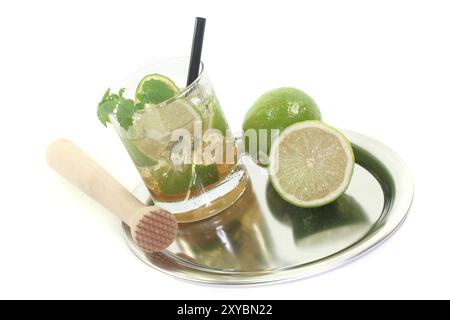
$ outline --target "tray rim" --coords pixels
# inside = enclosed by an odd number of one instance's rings
[[[323,258],[303,264],[294,265],[279,269],[275,272],[271,270],[254,272],[238,272],[228,273],[224,271],[195,266],[188,269],[189,273],[165,269],[151,262],[133,241],[127,224],[122,223],[122,228],[127,245],[136,256],[146,264],[153,268],[173,277],[193,283],[209,284],[227,286],[242,286],[284,282],[303,279],[318,275],[341,267],[365,255],[380,245],[397,231],[406,220],[414,198],[414,182],[411,172],[404,161],[390,148],[378,141],[365,135],[347,130],[342,130],[349,139],[354,147],[364,150],[377,160],[391,176],[394,184],[394,199],[389,205],[384,207],[379,219],[374,223],[372,228],[373,232],[369,232],[361,239],[348,247]],[[404,189],[399,200],[398,192],[399,184]],[[169,259],[173,259],[171,253],[163,252],[162,254]],[[379,178],[370,170],[363,166],[367,170],[375,177],[380,184]],[[133,191],[134,194],[142,183],[139,183]],[[190,264],[182,263],[183,267],[187,268]],[[387,222],[380,225],[380,221]],[[176,263],[180,259],[172,260]],[[384,157],[384,162],[379,158]]]

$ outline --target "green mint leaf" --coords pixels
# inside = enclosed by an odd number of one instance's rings
[[[168,85],[161,81],[153,79],[146,81],[143,85],[143,92],[138,94],[138,98],[141,102],[146,103],[158,104],[174,96],[174,92]]]
[[[109,123],[109,114],[114,111],[115,108],[117,104],[116,98],[114,97],[118,95],[111,94],[111,90],[108,88],[106,92],[104,94],[101,101],[99,103],[97,109],[97,115],[101,123],[102,123],[105,127],[108,121]]]
[[[109,87],[103,96],[101,102],[103,102],[107,100],[108,100],[108,99],[110,95],[110,91],[111,91]]]
[[[134,101],[130,99],[121,98],[120,97],[119,102],[117,109],[117,119],[120,125],[126,130],[130,129],[129,128],[133,123],[133,117],[135,110],[135,106]]]
[[[118,94],[111,93],[110,89],[107,90],[103,96],[101,101],[98,105],[97,110],[97,115],[101,123],[106,126],[109,121],[109,115],[115,111],[119,123],[126,131],[133,123],[133,116],[136,111],[144,109],[145,106],[144,103],[135,103],[133,100],[124,98],[123,95],[125,93],[125,89],[123,88],[119,90]]]
[[[106,126],[109,121],[109,114],[113,112],[116,107],[116,101],[112,100],[107,100],[99,103],[98,106],[97,111],[97,115],[101,123],[105,126]]]
[[[135,106],[135,111],[141,110],[144,109],[145,105],[144,103],[136,103]]]

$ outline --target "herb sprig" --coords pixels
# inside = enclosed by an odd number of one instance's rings
[[[133,116],[135,112],[144,108],[144,104],[140,102],[136,103],[134,100],[125,98],[123,95],[126,89],[123,88],[119,90],[118,94],[112,93],[110,89],[106,91],[98,105],[97,110],[97,115],[99,119],[104,126],[107,126],[107,123],[110,123],[110,114],[115,112],[119,123],[126,131],[133,123]]]

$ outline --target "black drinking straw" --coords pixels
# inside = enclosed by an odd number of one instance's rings
[[[187,82],[188,87],[198,76],[201,58],[204,34],[206,19],[200,17],[196,17],[194,33],[191,51],[189,67]]]

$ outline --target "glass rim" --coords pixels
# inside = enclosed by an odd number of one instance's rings
[[[187,95],[192,88],[196,87],[202,78],[205,72],[205,69],[203,61],[200,61],[199,74],[191,84],[183,88],[179,93],[172,97],[155,105],[156,106],[163,106],[168,104],[174,101]],[[151,69],[163,64],[177,61],[186,60],[187,64],[187,67],[189,67],[190,58],[186,56],[183,57],[177,57],[159,61],[151,64],[151,65],[141,68],[137,71],[134,72],[126,78],[120,82],[117,86],[119,88],[124,87],[120,85],[120,84],[125,82],[143,72],[142,71],[147,69]],[[143,113],[147,110],[144,109],[136,111],[136,113]],[[186,73],[186,80],[188,76],[188,73]],[[132,100],[135,100],[134,96]],[[115,116],[115,113],[111,113]],[[136,88],[133,89],[136,90]]]

